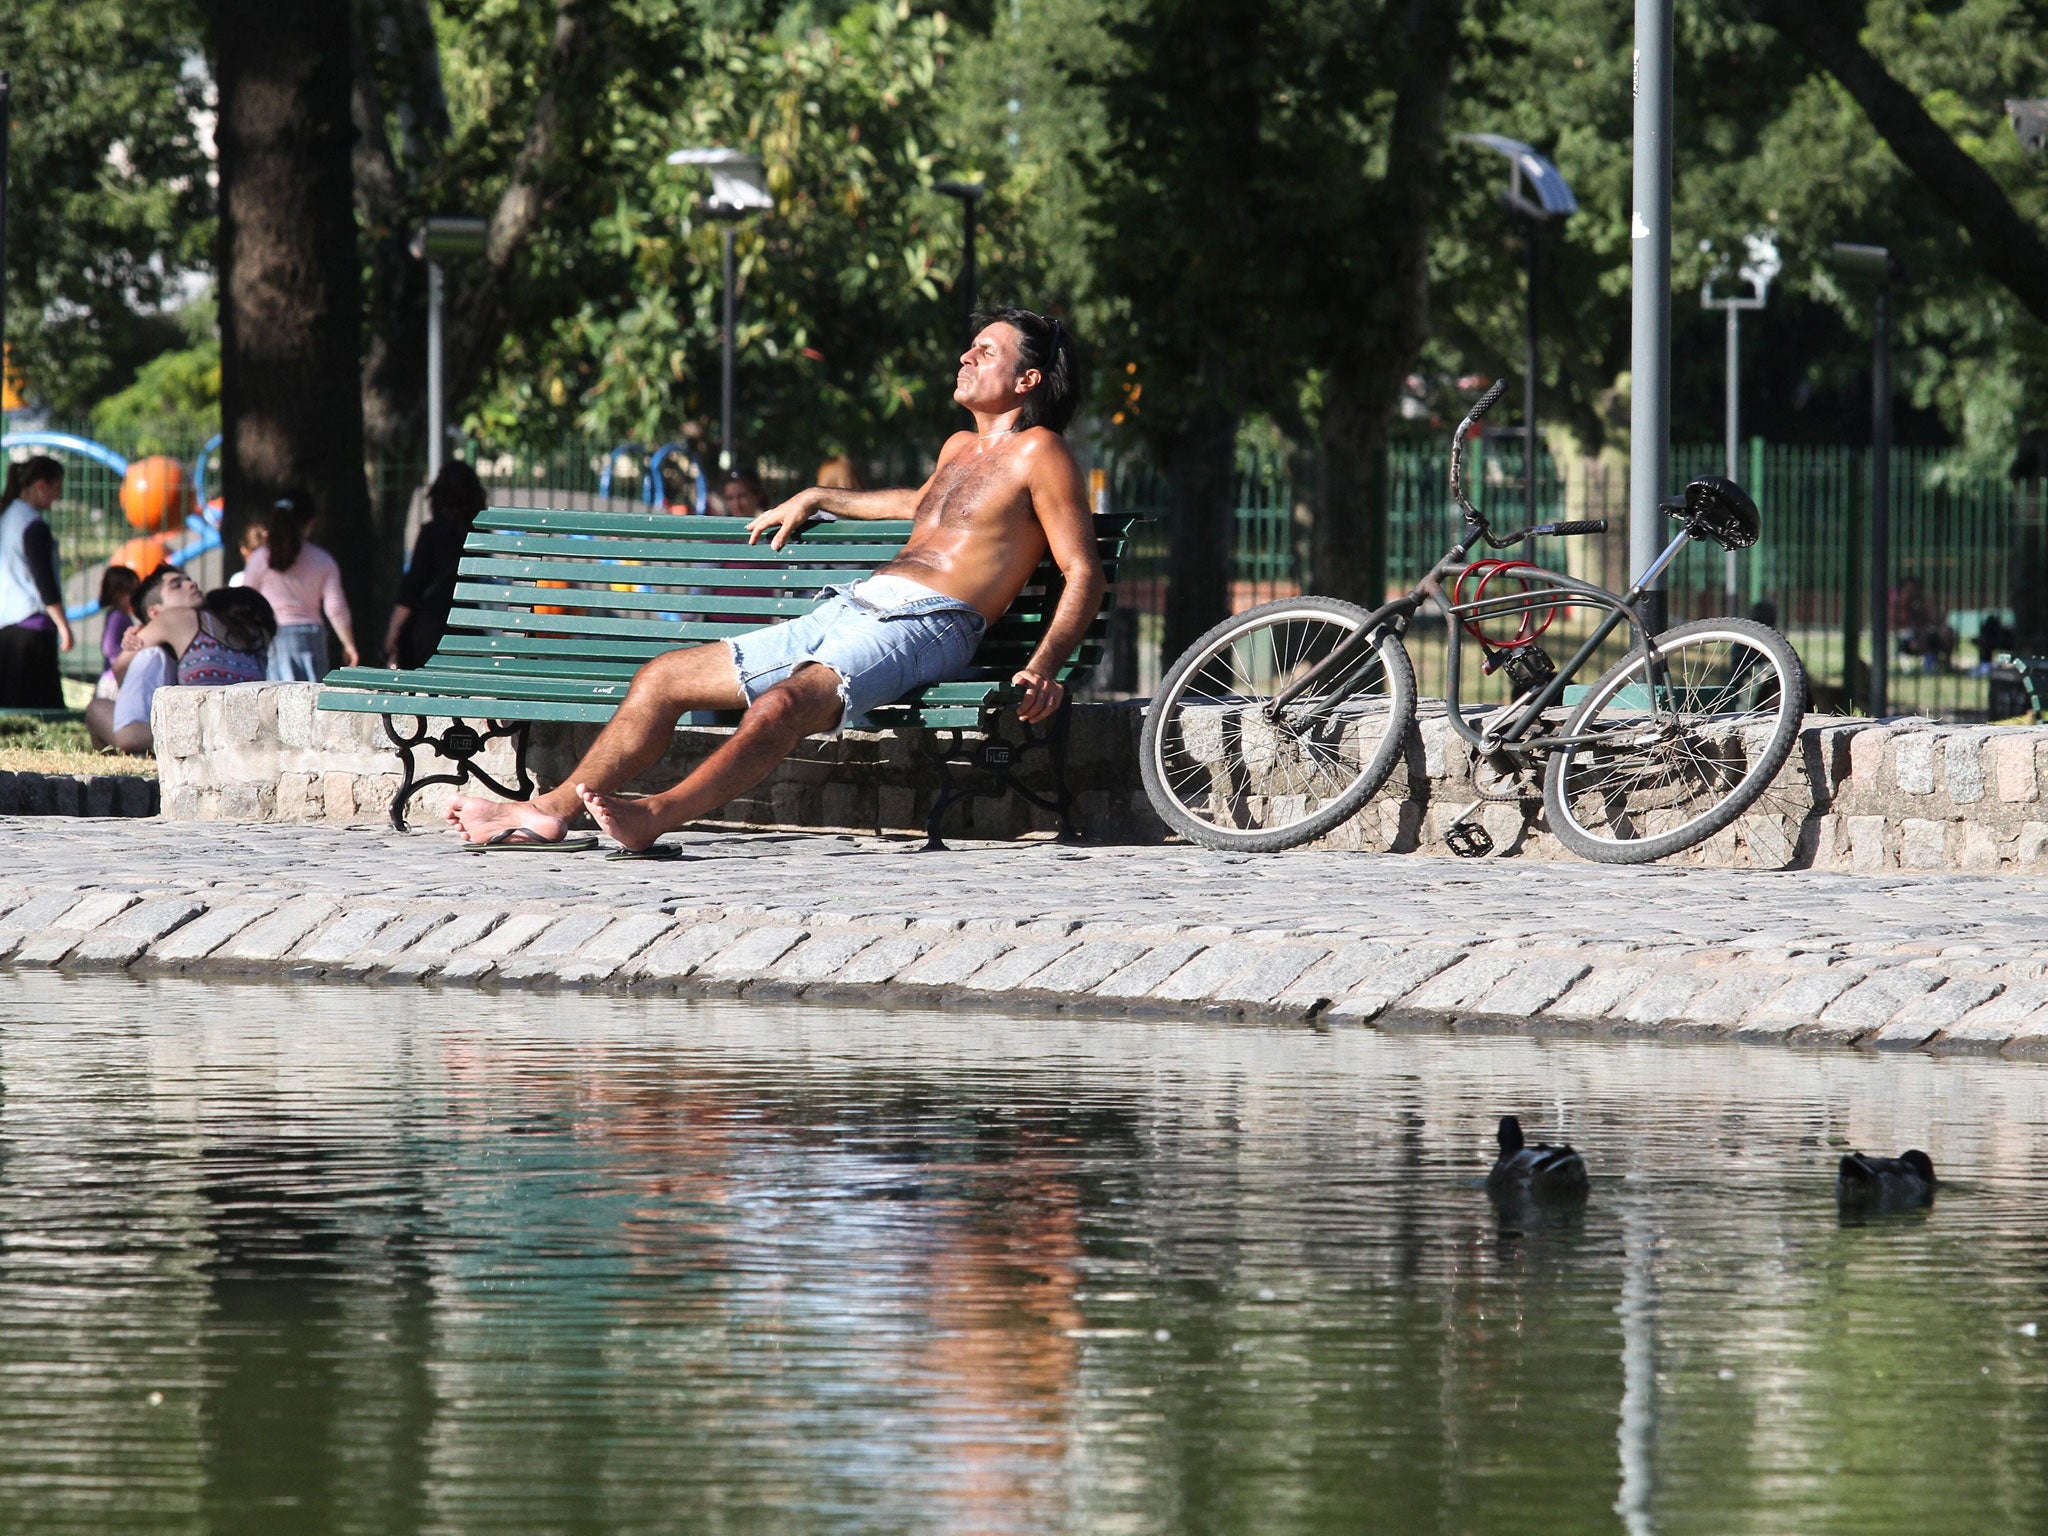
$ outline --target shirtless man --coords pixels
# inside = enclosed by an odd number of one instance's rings
[[[1077,467],[1061,436],[1078,400],[1074,347],[1059,324],[1025,310],[1005,307],[977,317],[977,334],[960,361],[953,398],[973,415],[976,427],[946,441],[931,479],[920,489],[865,491],[812,488],[751,519],[750,543],[766,535],[779,550],[821,511],[845,519],[915,519],[911,537],[893,561],[807,616],[717,642],[668,652],[638,669],[624,701],[565,784],[526,803],[458,797],[447,814],[466,841],[558,842],[580,809],[627,849],[645,849],[663,833],[710,813],[758,783],[807,735],[837,731],[845,721],[927,684],[957,677],[968,668],[985,628],[1006,610],[1049,550],[1065,578],[1065,588],[1041,644],[1011,682],[1022,692],[1017,715],[1026,722],[1048,719],[1064,701],[1057,673],[1096,615],[1104,585],[1089,506]],[[660,759],[685,711],[745,708],[735,733],[674,788],[643,798],[621,798],[613,792]]]

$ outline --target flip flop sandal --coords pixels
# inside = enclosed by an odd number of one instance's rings
[[[678,845],[655,843],[642,850],[632,850],[621,847],[608,852],[604,856],[607,861],[672,861],[683,857],[683,849]]]
[[[597,846],[597,838],[589,836],[571,837],[549,840],[525,827],[512,827],[481,841],[463,844],[465,851],[477,854],[493,852],[542,852],[568,853],[586,851]]]

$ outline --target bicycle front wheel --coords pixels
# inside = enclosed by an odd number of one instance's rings
[[[1566,847],[1589,860],[1613,864],[1647,862],[1694,845],[1726,827],[1756,800],[1789,757],[1803,719],[1805,690],[1802,668],[1788,640],[1763,625],[1740,619],[1708,619],[1672,628],[1653,640],[1654,666],[1636,651],[1607,671],[1572,713],[1563,733],[1575,741],[1550,753],[1544,787],[1548,825]]]
[[[1201,637],[1170,670],[1147,714],[1141,745],[1141,774],[1150,801],[1171,828],[1194,841],[1219,850],[1269,852],[1312,841],[1350,818],[1386,782],[1416,711],[1413,668],[1397,633],[1387,631],[1351,666],[1323,680],[1277,712],[1272,706],[1279,694],[1366,625],[1367,610],[1335,599],[1305,597],[1266,603],[1226,620]]]

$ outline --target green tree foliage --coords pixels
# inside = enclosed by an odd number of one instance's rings
[[[6,338],[33,397],[63,416],[81,415],[101,394],[125,384],[139,363],[182,340],[178,326],[161,312],[184,274],[206,268],[212,236],[212,198],[197,121],[208,108],[196,17],[178,0],[13,0],[0,10],[0,64],[13,75]]]
[[[626,128],[639,168],[606,188],[607,205],[582,239],[617,281],[583,287],[579,305],[545,333],[511,340],[499,386],[476,406],[477,423],[492,437],[575,428],[615,439],[659,440],[718,414],[720,254],[718,225],[703,212],[707,174],[662,163],[673,147],[719,145],[760,154],[777,207],[738,224],[740,418],[735,428],[745,453],[765,452],[793,463],[837,451],[871,454],[890,439],[932,435],[952,420],[949,394],[956,325],[945,296],[958,258],[958,212],[930,186],[956,166],[939,105],[950,28],[944,15],[913,15],[906,4],[858,4],[830,26],[792,25],[759,33],[707,27],[699,44],[705,68],[676,101],[632,115]]]

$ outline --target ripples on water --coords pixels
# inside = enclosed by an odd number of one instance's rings
[[[2030,1065],[1730,1047],[1470,1039],[682,1002],[14,978],[0,984],[0,1530],[11,1532],[1856,1532],[2037,1532],[2048,1526],[2042,1158],[2048,1075]],[[1502,1225],[1479,1185],[1502,1110],[1586,1150],[1597,1182],[1584,1214]],[[1844,1226],[1830,1200],[1831,1161],[1847,1145],[1890,1152],[1921,1144],[1955,1183],[1929,1214]]]

